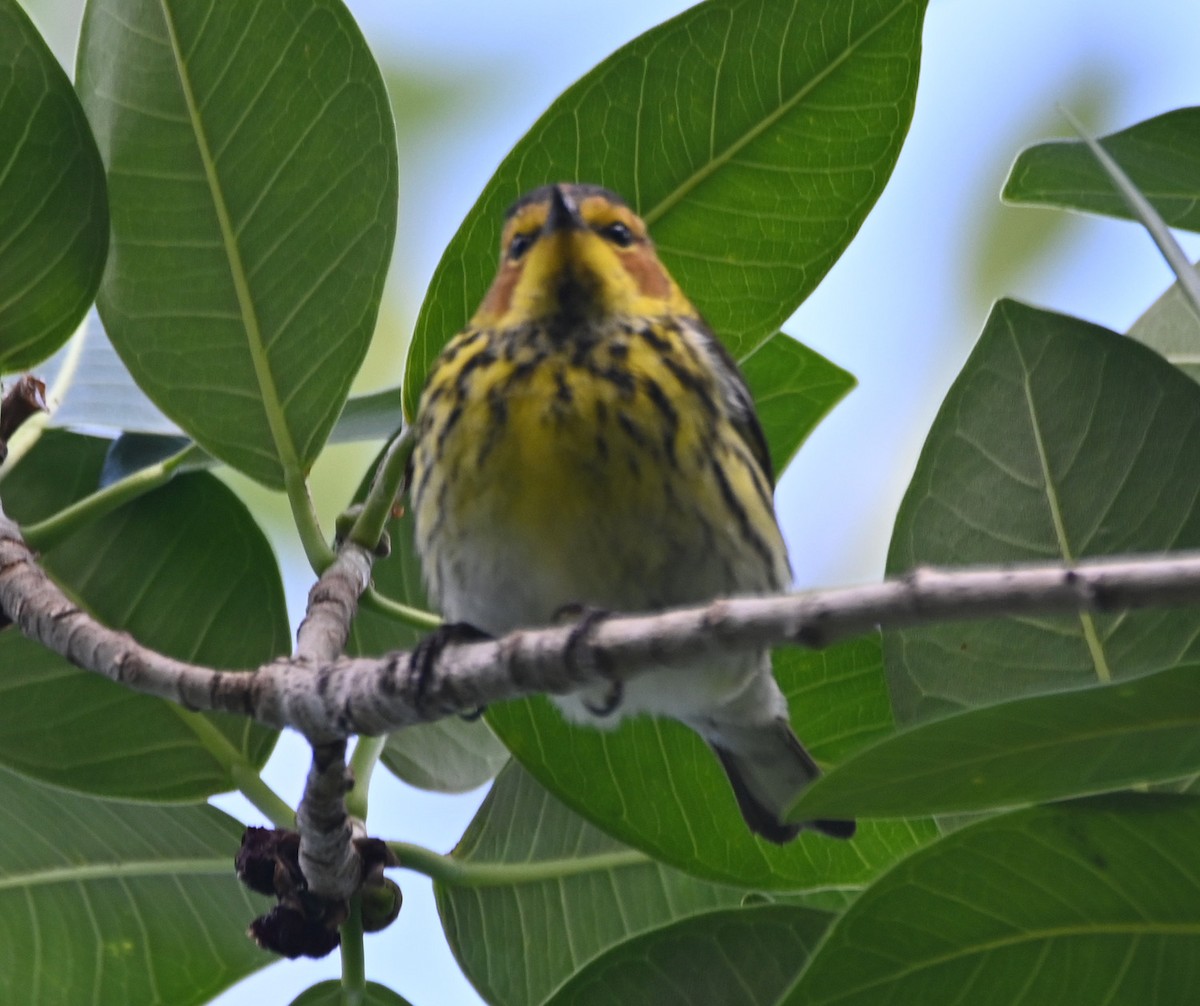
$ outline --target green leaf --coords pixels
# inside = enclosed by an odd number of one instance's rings
[[[332,980],[312,986],[291,1002],[291,1006],[343,1006],[347,1003],[346,990],[340,981]],[[373,982],[368,982],[362,995],[354,1001],[357,1006],[409,1006],[408,1001],[386,987]]]
[[[616,730],[604,731],[569,725],[547,701],[540,699],[491,706],[487,719],[522,765],[570,808],[624,842],[672,866],[709,879],[767,890],[796,890],[866,882],[888,863],[935,835],[929,821],[867,823],[852,842],[835,841],[810,831],[782,848],[752,836],[738,812],[730,786],[711,751],[692,731],[673,721],[643,717],[624,721]],[[892,730],[878,638],[871,637],[818,652],[780,651],[776,656],[777,675],[790,704],[793,726],[818,760],[842,754]]]
[[[668,268],[739,360],[768,339],[811,291],[853,237],[890,175],[910,121],[916,89],[924,0],[868,0],[852,4],[815,4],[799,0],[709,0],[650,30],[613,54],[561,95],[504,160],[451,242],[436,270],[419,317],[405,373],[405,412],[412,417],[429,366],[445,342],[472,315],[494,272],[503,211],[523,192],[548,182],[566,179],[602,184],[622,194],[646,220]]]
[[[103,167],[85,116],[69,80],[19,4],[11,0],[0,0],[0,373],[30,367],[52,354],[73,333],[97,294],[108,245],[109,222]]]
[[[401,404],[401,389],[391,388],[377,392],[349,398],[330,435],[330,443],[344,443],[368,440],[389,439],[399,431],[403,424],[403,414]]]
[[[67,407],[56,411],[51,418],[51,425],[69,429],[82,428],[91,431],[108,427],[130,429],[158,426],[162,429],[174,428],[174,424],[159,414],[161,422],[138,421],[119,427],[113,423],[114,416],[121,414],[110,409],[108,404],[124,394],[126,401],[130,394],[145,399],[114,353],[111,358],[120,366],[128,386],[119,378],[112,384],[89,378],[74,383]],[[189,448],[188,471],[215,467],[218,462],[185,436],[159,432],[135,433],[126,432],[118,435],[113,442],[101,479],[101,485],[107,485]],[[341,415],[329,435],[328,442],[334,444],[388,439],[398,431],[402,421],[398,388],[349,399]],[[146,399],[144,409],[158,412]]]
[[[130,433],[119,436],[112,442],[106,454],[104,466],[100,475],[100,485],[106,487],[152,465],[163,463],[187,450],[194,456],[194,462],[188,463],[191,469],[202,469],[214,464],[213,460],[202,452],[187,437],[174,437],[149,434]]]
[[[969,711],[921,725],[885,739],[852,757],[805,791],[790,815],[795,819],[857,815],[872,817],[904,817],[990,810],[1119,789],[1145,783],[1170,781],[1200,771],[1200,665],[1189,664],[1137,679],[1094,688],[1026,698]]]
[[[82,30],[77,84],[107,168],[113,221],[113,261],[100,290],[99,307],[111,340],[141,387],[161,409],[212,455],[271,487],[307,472],[338,416],[372,333],[396,225],[397,169],[392,116],[380,74],[354,21],[338,0],[265,0],[248,9],[211,0],[89,0]]]
[[[0,769],[0,830],[7,838],[0,846],[0,940],[5,964],[0,970],[0,1002],[44,1006],[109,1006],[116,1003],[168,1003],[175,1006],[204,1003],[237,980],[274,960],[244,936],[247,923],[267,908],[266,900],[249,893],[234,877],[233,862],[243,825],[211,807],[160,808],[98,800],[47,788]]]
[[[769,445],[773,467],[777,474],[784,470],[808,435],[832,409],[856,384],[854,377],[781,331],[765,342],[741,362],[743,373],[753,394],[758,415]]]
[[[92,313],[77,336],[41,368],[48,386],[48,396],[57,403],[48,420],[50,426],[96,434],[110,434],[114,439],[100,482],[104,487],[191,446],[187,470],[210,468],[219,463],[195,444],[145,396],[112,346],[97,314]],[[399,388],[349,399],[328,439],[332,443],[386,438],[400,426]]]
[[[439,792],[460,793],[474,789],[493,779],[509,760],[509,752],[483,720],[468,721],[451,719],[404,729],[389,735],[382,754],[382,762],[392,773],[415,787]]]
[[[1200,318],[1176,281],[1137,319],[1127,334],[1157,351],[1195,381],[1200,381]]]
[[[1033,561],[1069,562],[1090,556],[1200,548],[1200,388],[1159,356],[1135,342],[1081,321],[1005,301],[998,303],[976,347],[938,412],[897,518],[886,568],[895,575],[922,564],[963,566]],[[909,629],[885,634],[885,656],[898,718],[904,720],[1041,692],[1125,678],[1200,659],[1195,612],[1159,610],[1131,614],[1027,617]]]
[[[727,1006],[732,1003],[761,1006],[778,1003],[783,992],[790,987],[828,926],[828,914],[787,906],[760,906],[716,913],[689,919],[650,933],[617,947],[579,973],[551,1001],[551,1006],[609,1006],[613,1003],[644,1003],[659,1006]]]
[[[1169,225],[1200,231],[1200,108],[1177,109],[1102,138],[1101,143]],[[1027,149],[1017,157],[1002,196],[1012,202],[1052,205],[1133,220],[1132,212],[1082,140],[1046,142]]]
[[[600,832],[555,799],[514,762],[503,770],[453,855],[469,869],[488,872],[488,876],[434,885],[447,938],[466,975],[490,1003],[546,1004],[566,980],[608,952],[670,923],[740,906],[748,899],[746,890],[703,882],[649,859]],[[841,909],[854,890],[836,892],[832,883],[824,894],[825,906]],[[812,911],[820,904],[808,906],[814,926],[828,924],[829,914]]]
[[[1166,222],[1120,165],[1094,137],[1090,136],[1082,125],[1068,112],[1064,112],[1074,129],[1083,139],[1089,152],[1100,165],[1113,186],[1127,205],[1132,216],[1141,224],[1153,241],[1196,310],[1200,313],[1200,280],[1192,271],[1190,262]]]
[[[174,657],[230,669],[254,667],[288,650],[290,636],[281,582],[269,545],[239,500],[210,474],[185,475],[78,530],[42,556],[45,569],[104,624],[129,631],[142,642]],[[231,766],[262,767],[273,746],[276,733],[239,716],[191,713],[169,702],[137,693],[79,669],[12,630],[0,635],[0,665],[5,668],[0,706],[0,762],[38,779],[100,795],[159,801],[194,801],[234,787]],[[108,443],[50,430],[4,482],[5,509],[19,521],[41,518],[93,487]]]
[[[1200,802],[1193,797],[1125,795],[1024,810],[963,828],[902,862],[863,894],[837,922],[786,1002],[791,1006],[963,1002],[974,1006],[1142,1003],[1192,1003],[1200,997],[1200,846],[1194,841],[1200,824]]]
[[[76,435],[57,430],[48,430],[40,437],[36,447],[16,467],[3,472],[3,499],[5,512],[19,523],[32,523],[54,514],[95,490],[110,442],[103,439]]]

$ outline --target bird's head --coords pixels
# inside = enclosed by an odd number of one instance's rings
[[[478,327],[507,327],[540,321],[562,331],[610,317],[696,316],[696,311],[658,258],[643,221],[615,193],[595,185],[562,183],[539,188],[522,197],[508,211],[501,241],[501,259],[498,272],[471,324]]]

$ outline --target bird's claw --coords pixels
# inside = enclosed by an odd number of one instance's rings
[[[567,620],[577,620],[570,633],[564,653],[564,657],[569,673],[574,677],[582,674],[578,654],[580,647],[585,644],[595,627],[612,615],[608,610],[575,603],[562,606],[555,613],[554,620],[557,624]],[[603,718],[612,715],[620,706],[624,696],[624,681],[612,675],[612,669],[606,662],[594,661],[598,671],[609,679],[609,688],[602,702],[595,704],[584,701],[583,706],[594,716]]]
[[[493,638],[487,633],[467,622],[443,623],[420,640],[409,655],[409,670],[416,677],[415,700],[418,708],[426,708],[428,690],[432,679],[434,665],[442,652],[447,646],[456,643],[476,642]],[[461,716],[464,720],[473,721],[482,717],[486,707],[480,707]]]

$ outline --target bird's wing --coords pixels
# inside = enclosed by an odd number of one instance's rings
[[[704,321],[698,318],[689,320],[691,328],[712,360],[719,384],[720,392],[735,428],[757,462],[771,487],[775,485],[775,474],[766,438],[756,411],[752,395],[739,367],[729,352]]]

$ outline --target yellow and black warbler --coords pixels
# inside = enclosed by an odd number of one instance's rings
[[[558,183],[529,192],[509,210],[503,230],[500,268],[479,309],[433,364],[420,404],[410,483],[416,541],[429,591],[447,619],[498,635],[520,627],[548,624],[567,605],[626,611],[654,610],[726,596],[770,593],[790,586],[789,559],[773,513],[771,461],[748,389],[738,369],[659,260],[641,219],[614,193],[594,185]],[[853,821],[783,822],[782,812],[819,770],[789,727],[786,701],[772,675],[768,652],[646,673],[628,682],[615,709],[598,688],[554,699],[568,719],[602,726],[634,712],[672,717],[697,731],[719,756],[748,827],[773,842],[788,842],[804,825],[841,838],[854,834]]]

